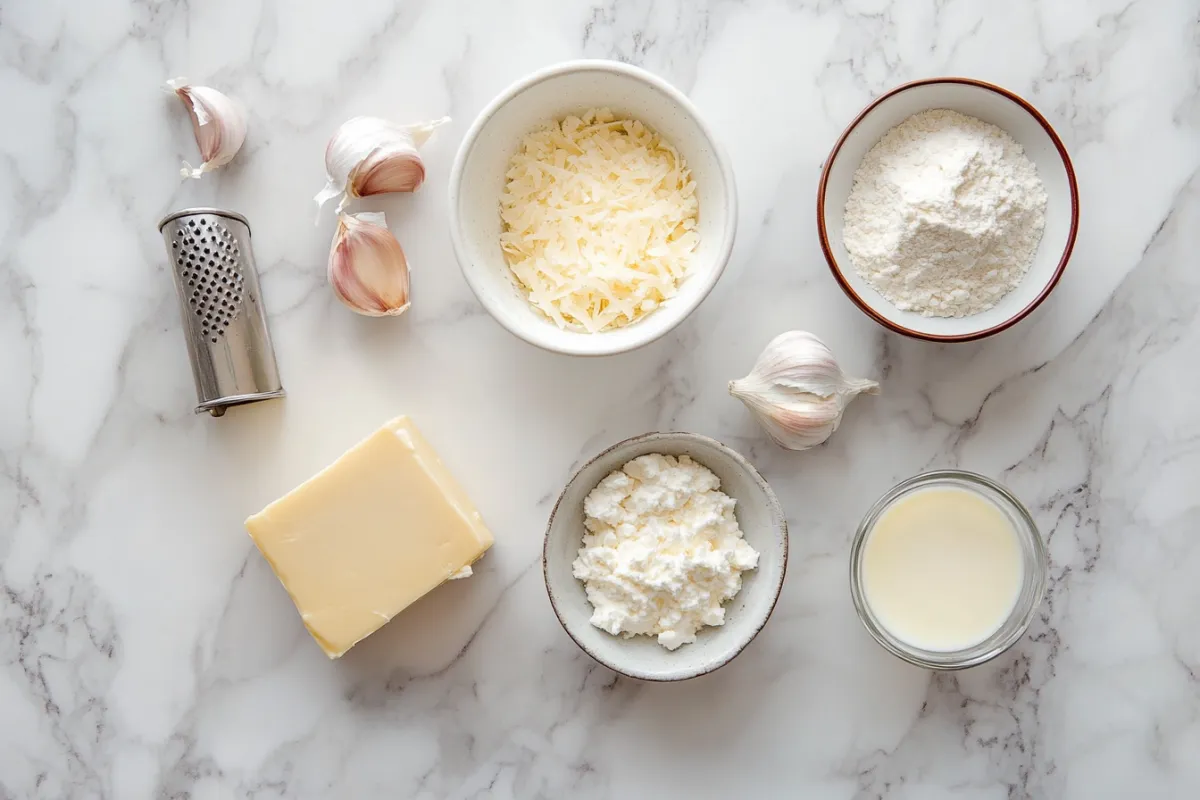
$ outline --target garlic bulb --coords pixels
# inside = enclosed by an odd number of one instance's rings
[[[879,385],[872,380],[847,378],[826,345],[814,335],[803,331],[790,331],[778,336],[766,346],[748,377],[730,382],[729,391],[755,413],[760,423],[775,442],[787,449],[804,450],[823,443],[837,430],[846,404],[860,393],[879,394]]]
[[[369,316],[399,315],[409,308],[410,281],[407,260],[399,242],[386,226],[386,219],[382,213],[361,213],[356,215],[340,214],[328,265],[328,278],[336,296],[347,306],[357,313]]]
[[[325,156],[328,185],[314,197],[319,210],[331,199],[340,195],[342,199],[337,209],[340,214],[349,198],[363,197],[382,193],[415,191],[425,180],[425,168],[418,149],[438,127],[450,121],[448,117],[410,125],[401,125],[376,117],[356,117],[349,120],[338,129],[328,143]]]
[[[199,179],[203,174],[226,164],[233,159],[243,144],[246,134],[246,122],[241,108],[228,96],[210,87],[193,85],[184,77],[168,80],[165,86],[184,102],[192,122],[195,138],[201,154],[202,162],[199,167],[194,168],[184,160],[181,176]]]

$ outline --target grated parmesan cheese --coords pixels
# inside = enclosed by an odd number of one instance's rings
[[[636,120],[616,119],[612,111],[602,109],[544,124],[525,137],[506,174],[507,182],[501,198],[501,245],[511,272],[531,304],[562,328],[597,332],[633,323],[676,294],[689,269],[692,252],[698,244],[695,184],[683,159],[671,144]]]

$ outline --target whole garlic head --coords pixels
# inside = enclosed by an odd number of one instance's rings
[[[827,346],[813,334],[802,331],[790,331],[780,335],[771,341],[760,355],[750,374],[729,384],[729,391],[753,412],[762,426],[777,444],[790,450],[805,450],[824,442],[838,429],[845,406],[860,393],[879,394],[879,384],[871,380],[847,378]]]

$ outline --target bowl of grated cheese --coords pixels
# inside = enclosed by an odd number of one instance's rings
[[[548,350],[571,355],[598,356],[630,351],[662,337],[689,316],[714,287],[731,255],[737,222],[736,189],[730,162],[691,102],[669,83],[639,68],[617,62],[584,60],[563,63],[535,72],[506,89],[482,111],[465,136],[452,169],[449,194],[452,241],[464,276],[485,309],[504,327],[523,340]]]

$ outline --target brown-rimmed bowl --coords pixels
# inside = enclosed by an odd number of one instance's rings
[[[1078,188],[1071,160],[1057,133],[1032,104],[1006,89],[975,79],[949,77],[920,80],[898,86],[875,99],[853,120],[838,139],[824,165],[817,196],[817,222],[820,244],[836,280],[851,300],[873,320],[900,334],[929,341],[958,342],[980,339],[1005,330],[1025,318],[1050,294],[1062,276],[1075,244],[1079,218]],[[1023,148],[1036,167],[1047,192],[1046,227],[1032,264],[1020,284],[989,310],[966,317],[933,317],[899,309],[876,291],[858,272],[843,242],[843,215],[855,172],[864,155],[891,129],[916,113],[941,107],[981,119],[1008,132]]]
[[[788,553],[786,517],[773,491],[757,471],[744,457],[717,441],[701,435],[682,432],[654,432],[625,440],[598,454],[577,471],[564,488],[550,516],[544,543],[543,564],[546,587],[552,607],[562,626],[579,647],[603,665],[626,676],[649,681],[677,681],[696,677],[716,670],[733,660],[764,627],[778,600],[785,575]],[[650,636],[621,637],[612,635],[590,624],[592,609],[581,581],[574,577],[572,567],[585,535],[583,501],[603,478],[637,457],[654,453],[677,456],[686,455],[711,470],[720,480],[720,490],[736,500],[735,514],[745,539],[760,555],[757,569],[742,573],[742,590],[726,604],[725,625],[701,628],[695,641],[670,652]]]

